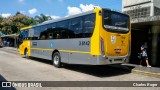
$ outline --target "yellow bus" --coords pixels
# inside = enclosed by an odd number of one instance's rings
[[[19,53],[27,58],[29,57],[33,57],[42,58],[48,60],[52,60],[54,66],[56,67],[60,67],[62,63],[72,64],[95,65],[103,65],[121,63],[130,56],[131,46],[131,31],[130,18],[128,15],[108,9],[102,8],[95,8],[94,10],[71,16],[55,20],[51,20],[37,25],[26,27],[21,29],[20,37],[22,41],[19,48]]]

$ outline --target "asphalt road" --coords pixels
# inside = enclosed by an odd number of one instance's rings
[[[13,51],[2,48],[0,48],[0,78],[2,78],[8,81],[160,81],[160,78],[156,78],[142,75],[130,73],[130,71],[126,70],[117,69],[107,66],[92,66],[74,65],[68,65],[64,67],[60,68],[56,68],[52,65],[51,61],[40,59],[34,58],[28,59],[24,58],[17,53],[17,51]],[[143,87],[145,88],[141,87],[136,88],[134,87],[127,88],[121,87],[98,87],[100,88],[92,87],[85,87],[81,88],[65,87],[62,88],[60,87],[52,88],[17,88],[15,89],[22,90],[26,90],[31,89],[35,90],[36,89],[41,90],[48,89],[50,90],[55,89],[62,90],[60,89],[75,90],[95,90],[100,89],[104,90],[109,89],[115,89],[115,90],[119,89],[126,90],[130,89],[133,90],[137,89],[146,90],[160,90],[160,88],[150,87],[152,88]]]

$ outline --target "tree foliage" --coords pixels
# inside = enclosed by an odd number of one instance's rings
[[[3,18],[0,14],[0,30],[3,26],[1,24],[3,20]]]
[[[0,14],[0,32],[1,30],[4,34],[8,34],[19,33],[20,29],[20,28],[28,26],[33,25],[44,22],[44,21],[51,20],[51,17],[49,16],[43,15],[45,14],[41,14],[37,16],[36,16],[33,18],[25,15],[19,12],[18,12],[14,15],[10,16],[6,18],[3,18]]]
[[[45,14],[41,14],[37,16],[36,15],[34,19],[35,19],[37,23],[41,23],[48,20],[51,20],[51,17],[49,16],[43,15]]]
[[[8,34],[18,33],[20,29],[20,28],[32,25],[36,24],[36,21],[32,18],[25,15],[19,12],[17,12],[16,15],[12,16],[11,16],[7,18],[0,17],[0,29],[3,33]]]

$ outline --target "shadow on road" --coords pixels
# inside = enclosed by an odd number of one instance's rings
[[[52,64],[51,60],[42,59],[40,58],[30,57],[29,60],[37,61],[38,62],[48,64],[52,65]],[[24,56],[23,58],[25,58]]]
[[[128,68],[129,67],[118,65],[117,64],[115,68],[114,64],[113,66],[111,65],[95,66],[83,65],[68,65],[63,68],[67,69],[72,70],[83,73],[91,75],[98,77],[109,77],[121,75],[131,73],[131,69],[129,69]],[[132,68],[134,68],[133,66]],[[126,69],[124,68],[126,68],[128,69]]]
[[[98,77],[108,77],[121,75],[131,73],[131,70],[135,67],[130,66],[117,64],[113,65],[104,65],[100,66],[102,65],[99,66],[85,65],[76,65],[64,64],[64,66],[62,68],[69,70],[75,71],[78,72],[87,74],[92,75]],[[52,62],[50,60],[46,60],[32,57],[29,59],[36,61],[47,64],[52,65]]]
[[[2,82],[8,82],[1,74],[0,77],[0,90],[15,90],[17,89],[13,87],[2,87]],[[5,84],[3,85],[5,86]]]

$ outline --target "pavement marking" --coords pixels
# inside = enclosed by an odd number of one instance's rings
[[[144,71],[132,69],[131,72],[133,73],[145,75],[154,77],[159,78],[160,78],[160,73],[156,73]]]

